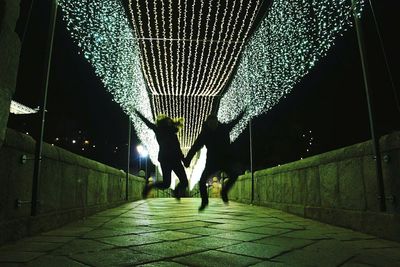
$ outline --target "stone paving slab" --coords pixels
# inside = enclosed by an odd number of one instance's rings
[[[185,245],[183,244],[179,241],[168,241],[160,243],[150,244],[134,247],[135,250],[141,252],[159,256],[163,258],[171,258],[183,255],[189,255],[194,253],[196,252],[203,251],[206,249],[199,247],[201,246],[195,246]]]
[[[155,261],[160,259],[160,257],[143,253],[135,252],[131,250],[123,248],[124,249],[116,249],[101,251],[71,255],[71,258],[88,265],[93,266],[107,267],[114,266],[129,266],[136,265],[147,262],[151,261]]]
[[[189,239],[180,241],[180,244],[200,247],[208,249],[213,249],[220,248],[231,245],[241,243],[241,241],[229,239],[219,238],[212,236],[205,236],[207,237],[202,237]]]
[[[175,262],[163,261],[158,261],[158,262],[143,264],[144,265],[139,265],[137,266],[144,267],[182,267],[187,266]]]
[[[198,237],[198,235],[191,234],[182,232],[175,231],[171,231],[167,230],[169,231],[156,232],[141,234],[141,236],[148,237],[158,238],[159,239],[172,241],[175,240],[180,240],[185,239]]]
[[[68,237],[58,236],[47,236],[39,235],[41,236],[36,236],[28,238],[23,239],[23,242],[40,242],[59,243],[65,243],[71,241],[77,237],[72,237],[66,236]]]
[[[43,234],[17,241],[0,247],[0,266],[72,266],[172,266],[220,266],[224,267],[237,266],[386,266],[400,266],[400,243],[384,240],[373,236],[291,215],[277,210],[231,202],[225,206],[220,199],[210,199],[210,204],[204,212],[198,213],[197,208],[201,200],[183,198],[179,203],[174,199],[164,199],[143,200],[126,204],[97,214]]]
[[[278,246],[262,244],[250,242],[242,242],[242,243],[226,247],[217,250],[231,253],[260,258],[264,259],[268,259],[281,254],[284,252],[289,251],[291,250],[288,248]]]
[[[99,251],[112,248],[115,246],[93,240],[77,239],[72,241],[53,251],[52,254],[57,255],[71,255],[79,253],[85,253]]]
[[[174,261],[190,266],[209,267],[214,267],[229,266],[235,267],[248,266],[255,263],[260,262],[260,260],[250,257],[238,255],[217,251],[212,251],[208,251],[191,255],[174,259]]]
[[[21,241],[13,244],[6,245],[1,247],[0,251],[15,251],[17,250],[23,252],[44,252],[51,251],[63,245],[63,243],[47,242],[29,242]]]
[[[119,236],[104,238],[99,239],[99,241],[116,246],[126,247],[133,246],[134,246],[147,244],[160,242],[164,241],[160,238],[157,238],[152,236],[140,235],[132,234],[134,235],[127,235]]]
[[[255,227],[243,229],[244,232],[254,233],[266,235],[270,236],[284,234],[292,231],[291,229],[287,229],[273,228],[266,226],[262,227]]]
[[[341,247],[340,241],[332,240],[322,240],[304,248],[296,250],[289,251],[279,256],[274,258],[274,260],[278,261],[290,266],[322,266],[327,267],[334,266],[338,266],[342,265],[360,252],[356,249],[349,249],[349,247]],[[325,241],[333,241],[330,245],[319,243]],[[383,266],[388,266],[386,265],[380,265]]]
[[[89,266],[84,264],[83,264],[67,257],[63,256],[46,255],[42,257],[40,257],[26,264],[26,266],[33,267],[37,266],[46,267],[56,267],[54,266],[61,267],[80,267]]]
[[[269,237],[262,239],[253,241],[256,243],[266,244],[268,245],[279,246],[290,250],[299,249],[309,245],[317,241],[302,239],[289,238],[280,236],[275,236],[273,237]]]
[[[50,231],[42,234],[44,235],[53,236],[72,237],[77,237],[81,236],[86,233],[91,231],[95,228],[90,227],[76,226],[70,225],[72,226],[63,227],[56,230]]]
[[[20,263],[27,262],[46,254],[42,253],[34,252],[14,251],[0,251],[0,266],[3,262],[8,263],[6,262],[15,263]]]
[[[219,229],[215,229],[208,227],[193,227],[195,228],[181,229],[179,231],[193,234],[202,235],[207,235],[205,236],[220,234],[226,232],[223,230]]]

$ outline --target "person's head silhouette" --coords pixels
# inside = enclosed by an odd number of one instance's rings
[[[173,119],[163,114],[161,114],[157,116],[156,123],[157,127],[170,130],[174,132],[178,132],[183,126],[183,119],[181,118],[177,118]]]
[[[205,122],[205,124],[208,129],[215,130],[218,126],[219,124],[217,116],[214,114],[210,114],[207,118]]]

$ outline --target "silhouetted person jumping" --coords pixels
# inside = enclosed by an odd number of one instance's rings
[[[146,184],[146,185],[142,193],[143,198],[146,198],[149,192],[153,187],[163,189],[169,188],[171,183],[171,172],[174,171],[180,181],[174,191],[174,197],[178,199],[181,197],[185,189],[188,185],[188,181],[182,162],[184,157],[180,147],[180,144],[176,134],[183,125],[182,121],[176,119],[174,120],[167,116],[163,115],[158,116],[155,124],[151,123],[150,121],[137,111],[136,113],[139,117],[148,127],[154,131],[159,145],[158,161],[160,162],[163,178],[162,182],[158,181],[151,185]]]
[[[229,178],[227,184],[222,188],[221,195],[222,200],[226,203],[228,202],[228,197],[227,195],[240,173],[240,169],[239,164],[231,145],[229,134],[232,129],[244,115],[243,111],[236,119],[228,123],[220,123],[215,114],[209,115],[203,125],[201,132],[192,146],[187,156],[184,160],[185,167],[188,167],[195,153],[205,145],[207,149],[207,154],[206,165],[199,182],[199,187],[202,201],[198,211],[203,211],[208,204],[208,198],[206,184],[207,179],[213,174],[219,171],[225,171],[228,175]]]

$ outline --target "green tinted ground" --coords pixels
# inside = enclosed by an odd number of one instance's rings
[[[400,266],[400,244],[349,230],[324,224],[271,209],[235,203],[226,206],[218,199],[211,199],[209,207],[202,213],[197,212],[200,199],[182,199],[180,203],[172,199],[150,199],[123,205],[97,214],[88,218],[42,234],[0,247],[0,266],[177,266],[333,266]]]

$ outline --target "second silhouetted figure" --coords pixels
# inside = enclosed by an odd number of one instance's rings
[[[205,145],[207,149],[207,154],[206,165],[199,182],[199,187],[202,200],[201,206],[199,207],[199,211],[203,211],[208,204],[208,199],[206,183],[207,179],[213,174],[218,171],[225,171],[228,175],[229,178],[227,184],[222,188],[221,195],[222,198],[225,203],[229,202],[227,194],[233,185],[240,173],[239,163],[230,143],[230,139],[229,134],[232,129],[244,115],[243,111],[236,119],[228,123],[220,123],[215,114],[209,115],[203,125],[201,132],[189,151],[187,156],[184,160],[185,166],[188,167],[195,153]]]

